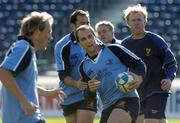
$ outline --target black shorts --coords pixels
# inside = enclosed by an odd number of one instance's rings
[[[81,101],[68,105],[61,105],[61,106],[63,110],[63,115],[66,116],[67,116],[73,113],[79,109],[92,111],[97,112],[97,100],[95,99],[90,101],[85,100]]]
[[[36,122],[37,123],[46,123],[46,120],[44,119],[42,119]]]
[[[102,111],[101,120],[100,118],[100,123],[107,123],[107,121],[113,109],[118,108],[120,108],[128,112],[130,112],[130,115],[132,119],[132,123],[135,123],[136,120],[138,115],[140,103],[139,105],[139,99],[135,97],[126,97],[121,99],[120,99],[114,104],[108,108]]]
[[[160,119],[164,118],[162,119],[166,118],[165,114],[165,110],[167,102],[168,94],[164,93],[162,94],[155,94],[147,98],[141,102],[140,110],[140,114],[144,114],[144,116],[147,120],[147,118],[150,119],[148,118],[153,119]]]

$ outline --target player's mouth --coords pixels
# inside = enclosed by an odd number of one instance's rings
[[[93,44],[88,44],[87,47],[89,48],[93,47]]]
[[[107,38],[104,37],[100,40],[105,40]]]

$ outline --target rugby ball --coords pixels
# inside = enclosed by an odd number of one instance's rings
[[[133,76],[131,75],[127,72],[121,72],[123,73],[119,73],[116,77],[115,80],[115,84],[116,86],[120,91],[125,93],[130,92],[127,87],[129,86],[127,85],[133,81]]]

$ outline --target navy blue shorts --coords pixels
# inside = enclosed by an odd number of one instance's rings
[[[165,110],[167,102],[168,94],[156,94],[154,95],[153,95],[147,98],[141,102],[140,110],[140,114],[144,114],[144,117],[147,119],[159,119],[166,118],[165,114]]]
[[[36,122],[37,123],[46,123],[46,120],[44,119],[42,119]]]
[[[61,106],[63,110],[63,115],[66,116],[67,116],[73,113],[79,109],[92,111],[97,112],[97,100],[95,99],[90,101],[85,100],[81,101],[68,105],[61,105]]]
[[[100,123],[107,123],[107,121],[113,109],[118,108],[120,108],[128,112],[130,112],[130,115],[132,119],[132,123],[135,123],[136,120],[138,115],[140,103],[139,105],[139,99],[134,97],[126,97],[121,99],[120,99],[113,105],[106,109],[102,111],[101,120],[100,118]]]

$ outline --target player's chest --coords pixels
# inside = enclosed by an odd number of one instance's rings
[[[143,58],[150,58],[154,56],[156,56],[156,55],[158,52],[156,46],[149,42],[145,42],[141,43],[133,43],[132,45],[128,46],[129,51],[130,50],[138,56],[138,57]]]
[[[86,60],[84,64],[84,68],[88,76],[89,76],[98,75],[96,74],[103,76],[110,76],[112,71],[116,71],[118,69],[119,71],[122,67],[124,70],[124,65],[116,56],[111,53],[109,54],[105,52],[102,52],[100,56],[96,56],[98,57],[92,60],[93,59],[90,59]]]
[[[78,46],[80,45],[72,45],[70,48],[70,53],[69,60],[74,63],[78,62],[76,61],[81,61],[85,56],[85,51],[80,47]]]

